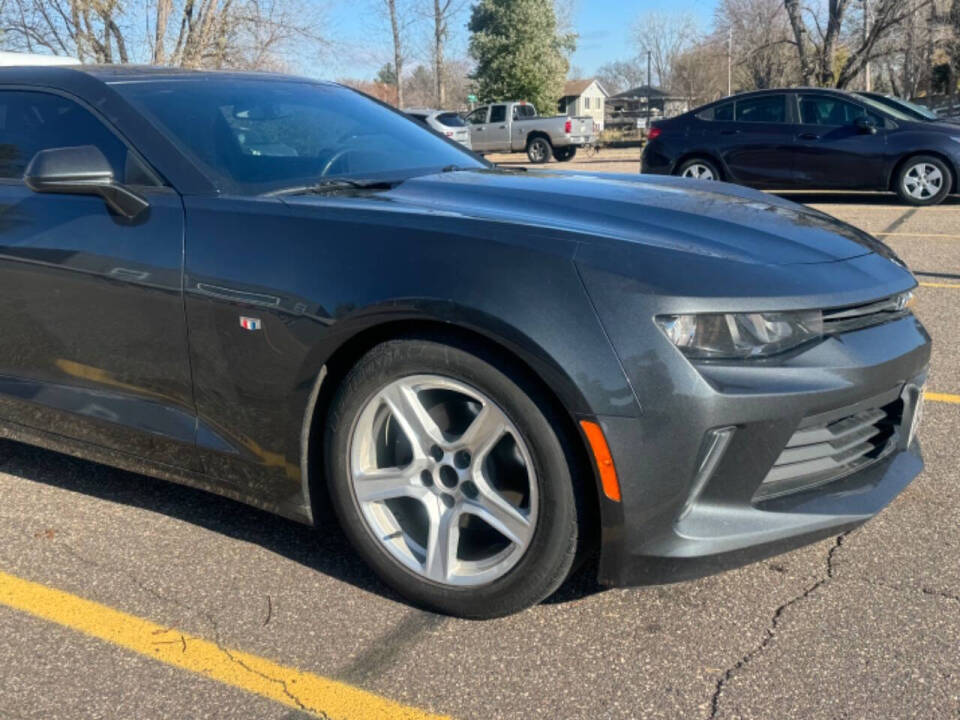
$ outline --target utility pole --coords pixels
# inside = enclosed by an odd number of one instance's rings
[[[728,30],[727,57],[727,81],[728,97],[732,95],[732,52],[733,32],[732,25]]]
[[[652,82],[652,51],[647,51],[647,85],[646,108],[646,129],[649,131],[651,123],[651,104]]]

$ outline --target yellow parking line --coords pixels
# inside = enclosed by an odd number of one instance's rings
[[[921,282],[919,284],[920,287],[930,288],[953,289],[960,289],[960,284],[952,283]]]
[[[394,702],[350,685],[285,666],[249,653],[223,648],[215,643],[108,607],[52,588],[0,572],[0,604],[29,614],[165,663],[270,699],[290,707],[339,720],[385,718],[409,720],[434,720],[438,716]]]
[[[960,404],[960,395],[940,393],[930,392],[925,392],[924,394],[926,399],[935,402],[939,402],[953,404]]]

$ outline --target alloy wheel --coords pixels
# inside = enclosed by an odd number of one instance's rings
[[[906,193],[917,200],[927,200],[937,195],[943,189],[944,176],[940,169],[932,164],[924,162],[915,165],[908,169],[903,178],[903,186]]]
[[[490,583],[506,574],[523,556],[531,542],[537,522],[538,483],[528,447],[504,411],[482,392],[461,382],[435,375],[416,375],[393,381],[365,403],[352,432],[349,452],[352,490],[369,530],[385,550],[408,569],[429,580],[446,585],[465,586]]]
[[[544,162],[547,156],[547,151],[545,142],[541,140],[534,140],[531,144],[530,149],[531,159],[535,162]]]
[[[715,181],[716,177],[713,170],[707,165],[700,163],[693,163],[683,170],[682,177],[710,181]]]

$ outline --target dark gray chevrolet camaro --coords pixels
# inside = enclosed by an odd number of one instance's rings
[[[0,427],[6,436],[218,492],[307,523],[339,522],[364,560],[394,589],[422,606],[471,618],[516,612],[554,592],[577,562],[599,548],[599,581],[608,584],[663,582],[714,572],[855,527],[889,503],[923,468],[915,436],[931,340],[908,307],[915,279],[889,249],[868,235],[822,214],[745,188],[677,179],[499,170],[389,108],[341,86],[278,76],[89,67],[0,69]]]

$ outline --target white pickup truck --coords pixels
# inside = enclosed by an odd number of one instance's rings
[[[526,152],[532,163],[546,163],[553,157],[562,162],[572,160],[579,146],[594,142],[594,119],[588,116],[578,117],[559,116],[549,117],[539,117],[536,109],[531,103],[510,101],[482,106],[469,113],[465,119],[470,131],[472,149],[477,153]]]

